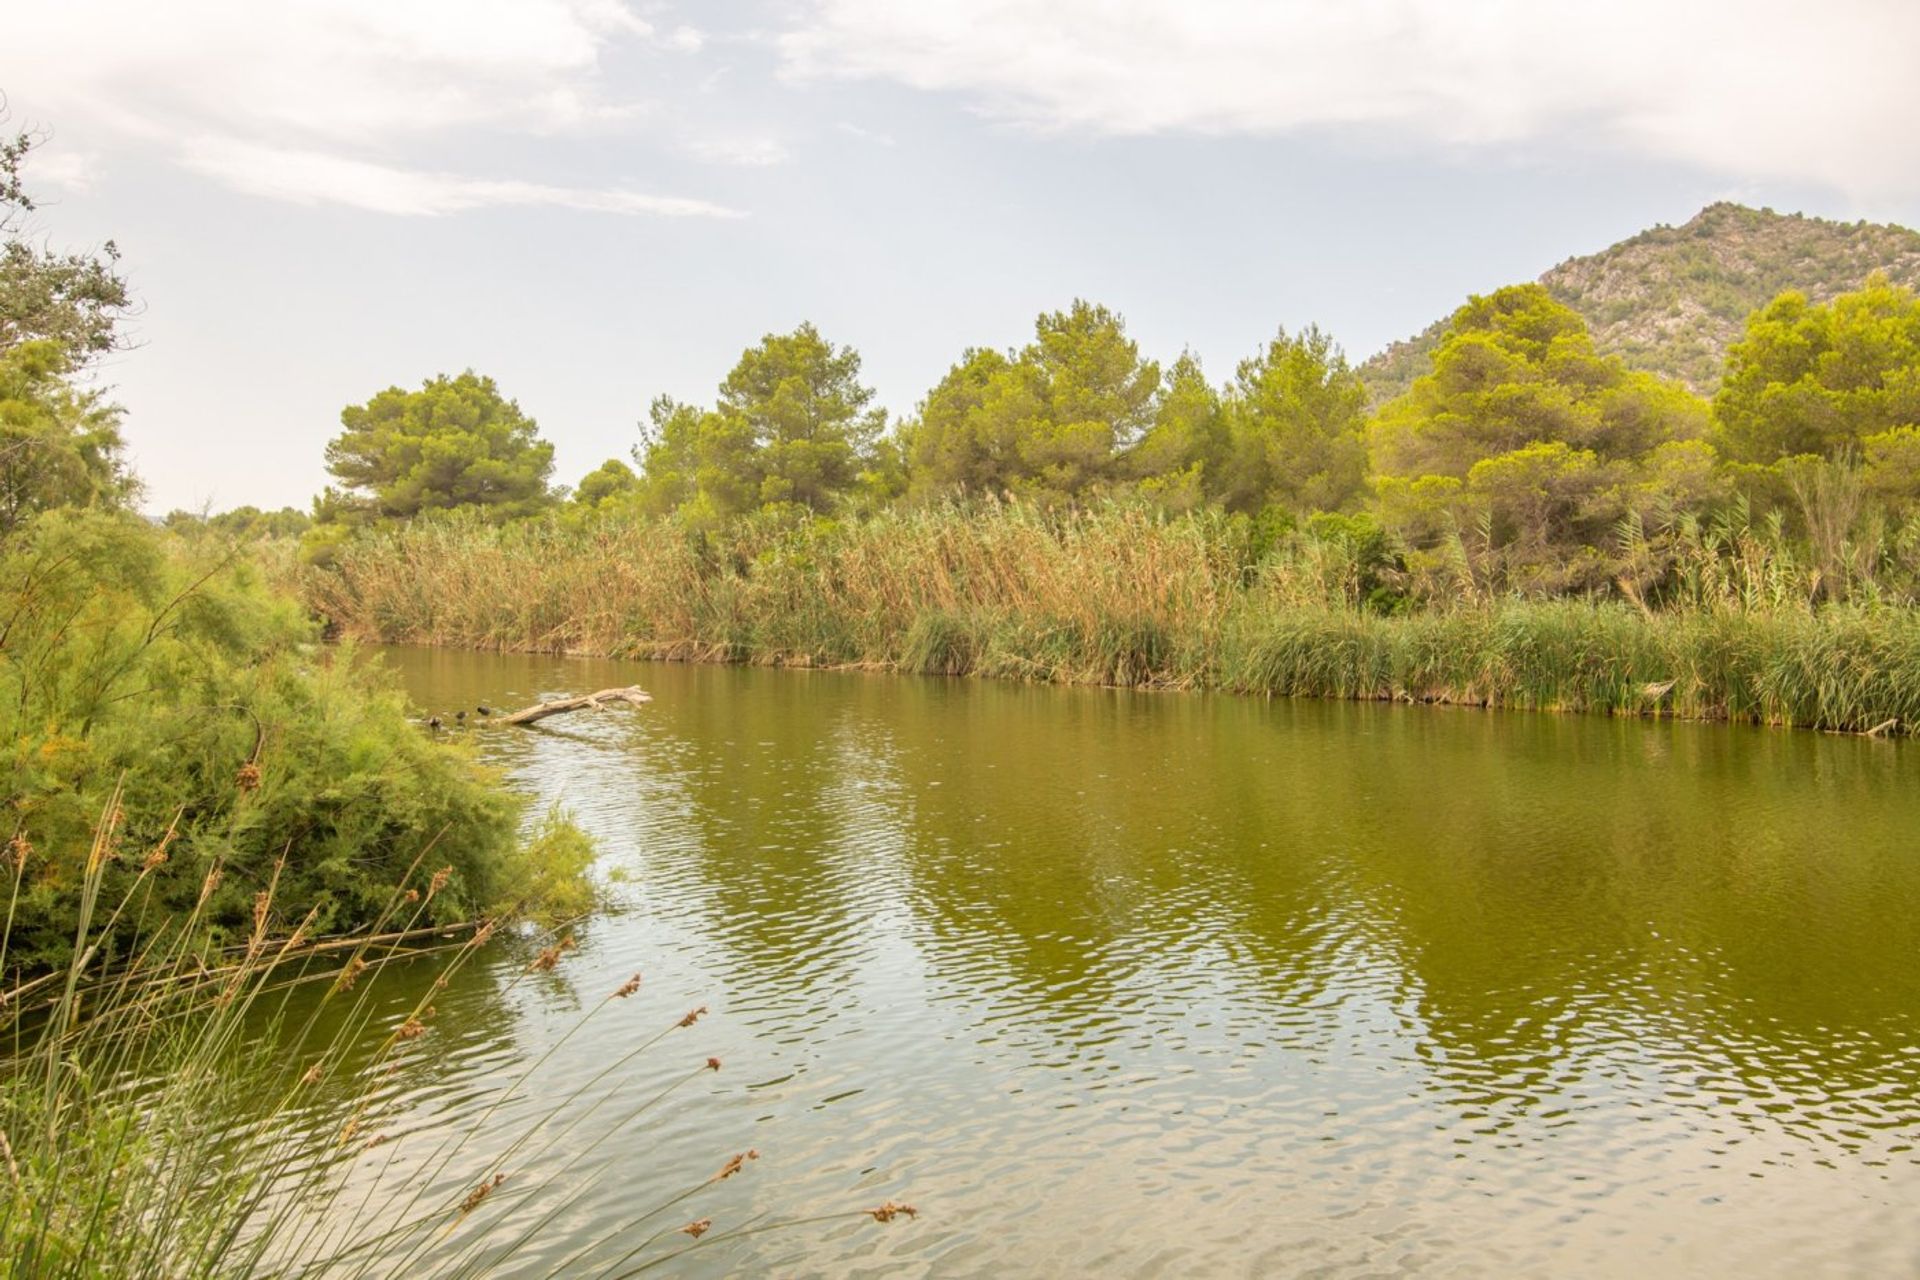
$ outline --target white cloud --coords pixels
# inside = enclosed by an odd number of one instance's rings
[[[847,135],[866,142],[890,148],[898,144],[894,136],[886,132],[870,129],[850,121],[840,121],[837,126],[838,130]]]
[[[705,45],[705,34],[692,26],[680,25],[664,36],[662,42],[668,48],[678,52],[689,53],[696,53]]]
[[[247,193],[301,204],[336,203],[375,212],[411,216],[436,216],[490,206],[547,206],[608,213],[677,216],[740,217],[739,212],[701,200],[651,195],[622,189],[582,189],[511,180],[492,180],[398,168],[318,151],[281,149],[208,136],[186,144],[183,157],[185,165]]]
[[[920,89],[958,92],[991,116],[1045,130],[1117,135],[1169,133],[1266,134],[1345,128],[1449,146],[1603,146],[1746,177],[1819,182],[1858,192],[1920,186],[1920,80],[1910,66],[1920,42],[1920,4],[1905,0],[1624,0],[1406,0],[990,0],[809,0],[805,21],[780,40],[788,76],[887,79]]]
[[[450,138],[508,132],[539,134],[623,126],[645,112],[643,104],[609,93],[600,69],[604,54],[615,47],[692,50],[699,34],[683,27],[663,35],[620,0],[167,0],[36,0],[8,16],[8,43],[34,54],[4,69],[5,87],[22,110],[67,130],[176,158],[241,190],[287,199],[324,200],[396,212],[445,212],[489,203],[550,204],[625,212],[716,212],[704,202],[552,187],[514,179],[491,181],[410,169],[398,160],[414,147],[438,153]],[[258,173],[235,161],[243,155],[263,165]],[[321,175],[339,182],[332,196]]]
[[[102,169],[101,158],[94,152],[59,146],[56,141],[43,144],[34,149],[30,163],[31,188],[36,191],[44,189],[77,194],[90,190],[98,180]]]
[[[792,157],[787,147],[775,138],[756,138],[706,139],[691,142],[687,148],[694,156],[709,163],[749,167],[766,167],[787,163]]]

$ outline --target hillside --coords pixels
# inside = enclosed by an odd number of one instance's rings
[[[1746,316],[1784,289],[1799,289],[1818,302],[1859,286],[1873,270],[1883,270],[1894,282],[1920,288],[1920,232],[1893,225],[1839,222],[1721,202],[1708,207],[1682,226],[1659,225],[1591,256],[1569,258],[1538,277],[1555,297],[1584,315],[1601,350],[1622,356],[1629,365],[1674,377],[1705,394],[1717,387],[1724,350],[1741,334]],[[1445,319],[1413,338],[1393,344],[1361,366],[1361,373],[1377,400],[1400,394],[1424,371]]]

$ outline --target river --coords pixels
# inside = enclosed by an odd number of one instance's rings
[[[578,951],[528,982],[524,945],[458,977],[392,1100],[425,1133],[475,1111],[632,972],[646,975],[637,997],[597,1014],[547,1059],[508,1111],[534,1116],[694,1005],[711,1012],[621,1071],[640,1094],[714,1054],[724,1061],[588,1153],[576,1150],[615,1108],[559,1144],[581,1193],[517,1265],[534,1275],[596,1241],[618,1254],[619,1226],[751,1146],[761,1159],[667,1216],[712,1216],[715,1233],[670,1274],[1196,1276],[1910,1274],[1920,1269],[1920,762],[1914,744],[1723,726],[877,676],[385,649],[419,706],[441,712],[639,682],[653,704],[467,733],[518,789],[568,805],[597,838],[612,910],[577,930]],[[726,1241],[726,1228],[879,1205],[912,1202],[916,1220],[817,1222]]]

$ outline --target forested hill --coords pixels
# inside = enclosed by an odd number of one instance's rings
[[[1725,347],[1740,335],[1747,315],[1784,289],[1798,289],[1817,302],[1858,287],[1873,270],[1883,270],[1892,282],[1920,288],[1920,232],[1895,225],[1839,222],[1722,202],[1710,205],[1681,227],[1659,225],[1590,256],[1569,258],[1538,278],[1558,300],[1578,311],[1588,321],[1600,350],[1622,356],[1630,366],[1678,378],[1700,393],[1711,393],[1718,383]],[[1444,317],[1416,337],[1391,345],[1363,365],[1360,372],[1376,401],[1401,393],[1428,367],[1430,354],[1445,325]]]

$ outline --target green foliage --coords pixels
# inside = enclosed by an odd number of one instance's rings
[[[600,905],[600,896],[590,874],[596,853],[593,841],[576,823],[568,811],[557,805],[549,808],[504,860],[497,882],[503,895],[488,905],[487,915],[496,916],[520,915],[541,924],[556,925],[589,914]]]
[[[1920,503],[1920,426],[1909,425],[1894,428],[1867,436],[1861,441],[1866,483],[1870,491],[1891,511],[1899,516],[1911,515]]]
[[[133,309],[127,282],[117,273],[118,249],[110,240],[95,254],[56,253],[36,245],[27,233],[27,219],[36,207],[27,190],[21,170],[40,137],[22,133],[0,140],[0,252],[0,355],[26,343],[47,341],[64,350],[70,362],[79,364],[118,346],[117,324]]]
[[[1706,429],[1705,406],[1683,389],[1627,370],[1619,360],[1597,355],[1583,321],[1536,285],[1521,285],[1474,298],[1456,312],[1434,358],[1433,372],[1417,381],[1407,395],[1383,407],[1372,425],[1374,464],[1379,473],[1396,476],[1445,475],[1464,478],[1476,463],[1532,444],[1560,442],[1610,458],[1634,458],[1668,440],[1698,436]]]
[[[1150,429],[1125,457],[1126,469],[1136,478],[1139,491],[1170,511],[1190,511],[1207,502],[1224,483],[1234,444],[1220,397],[1191,353],[1184,353],[1169,369]]]
[[[1466,492],[1477,501],[1480,520],[1475,540],[1485,544],[1479,572],[1494,581],[1525,585],[1531,591],[1558,595],[1603,587],[1612,578],[1612,563],[1603,550],[1610,529],[1620,517],[1619,486],[1623,478],[1620,464],[1603,462],[1595,453],[1554,441],[1535,443],[1476,463],[1468,474]]]
[[[860,360],[852,347],[834,347],[809,323],[788,334],[770,334],[746,352],[721,384],[715,408],[707,411],[662,397],[651,406],[651,427],[635,455],[643,474],[643,505],[653,512],[682,511],[693,524],[709,523],[766,505],[795,504],[816,512],[829,510],[862,483],[862,466],[884,423],[884,414],[868,408],[874,393],[859,381]]]
[[[253,542],[300,538],[312,527],[313,521],[307,513],[292,507],[269,511],[250,505],[244,505],[220,513],[204,515],[177,509],[165,517],[164,524],[170,530],[187,536],[208,533],[240,542]]]
[[[324,650],[296,604],[269,591],[246,560],[211,545],[174,541],[130,516],[54,512],[0,543],[0,580],[9,584],[0,615],[0,761],[12,834],[29,849],[12,934],[17,963],[59,964],[70,948],[89,830],[111,793],[124,785],[127,799],[105,891],[118,895],[156,848],[192,874],[176,879],[197,894],[201,875],[218,872],[221,882],[199,915],[205,939],[217,942],[245,929],[256,893],[273,881],[289,911],[313,910],[316,930],[352,927],[374,919],[416,858],[452,868],[427,917],[436,923],[462,919],[525,891],[512,851],[519,806],[455,748],[433,741],[410,721],[402,699],[347,651]],[[184,915],[191,901],[162,899],[154,909]]]
[[[1736,459],[1762,464],[1801,454],[1827,457],[1861,448],[1867,438],[1920,424],[1920,299],[1909,289],[1892,286],[1877,276],[1865,288],[1817,306],[1795,291],[1782,294],[1749,319],[1745,337],[1729,349],[1726,377],[1714,401],[1714,414],[1726,452]]]
[[[1400,584],[1404,581],[1404,566],[1391,536],[1375,516],[1365,512],[1349,514],[1322,512],[1310,517],[1305,533],[1320,545],[1337,549],[1346,557],[1349,586],[1345,593],[1348,604],[1384,612],[1398,611],[1409,602]]]
[[[640,486],[639,478],[626,463],[616,458],[608,460],[582,478],[573,493],[572,500],[580,507],[597,508],[638,493]]]
[[[1142,359],[1120,316],[1102,307],[1077,299],[1068,310],[1042,314],[1035,322],[1035,340],[1016,354],[970,349],[927,398],[909,435],[913,489],[923,496],[1018,493],[1049,501],[1086,499],[1126,477],[1125,452],[1156,426],[1156,403],[1162,382],[1158,364]],[[1174,418],[1194,411],[1191,369],[1183,404],[1171,412]],[[1180,453],[1180,444],[1164,442],[1154,448]]]
[[[363,405],[348,406],[340,415],[344,430],[326,448],[327,468],[343,487],[328,490],[315,506],[319,523],[358,527],[380,522],[409,519],[434,510],[474,508],[497,520],[527,515],[551,505],[552,445],[539,439],[536,423],[501,394],[493,381],[470,370],[459,375],[430,378],[415,392],[390,386]]]
[[[1829,568],[1776,515],[1750,520],[1736,499],[1710,519],[1687,518],[1662,535],[1615,530],[1623,568],[1648,574],[1630,601],[1525,600],[1488,584],[1438,546],[1425,566],[1367,513],[1323,513],[1298,524],[1276,507],[1269,522],[1210,510],[1170,516],[1144,501],[1104,502],[1076,510],[1022,502],[899,508],[863,522],[748,520],[691,540],[648,520],[620,519],[583,531],[557,523],[423,525],[356,545],[317,602],[350,633],[393,640],[726,661],[857,666],[1020,679],[1720,718],[1859,730],[1920,716],[1920,525],[1904,525],[1876,545],[1840,544],[1848,603],[1823,587]],[[1488,484],[1514,483],[1520,497],[1501,517],[1523,526],[1540,490],[1578,507],[1592,471],[1613,465],[1562,444],[1497,461]],[[462,583],[511,581],[513,594],[476,600]],[[1460,497],[1466,481],[1425,476],[1408,484]],[[1842,475],[1827,480],[1833,511],[1846,500]]]
[[[1433,372],[1379,412],[1371,426],[1379,511],[1413,554],[1412,567],[1436,585],[1444,579],[1546,594],[1604,590],[1624,568],[1611,532],[1624,520],[1653,520],[1661,526],[1700,509],[1717,495],[1712,452],[1699,438],[1706,424],[1705,405],[1681,387],[1625,368],[1618,359],[1597,355],[1583,321],[1537,286],[1516,286],[1470,301],[1455,316],[1434,357]]]
[[[1330,337],[1311,325],[1294,336],[1282,329],[1259,356],[1241,363],[1226,403],[1230,453],[1213,492],[1232,510],[1253,510],[1273,502],[1298,513],[1341,510],[1353,504],[1363,492],[1367,463],[1364,429],[1367,393]]]
[[[989,349],[969,349],[921,404],[917,420],[904,429],[913,488],[924,496],[946,493],[1007,493],[1024,478],[1027,468],[1022,453],[1025,425],[1042,413],[1042,402],[1030,376],[1012,357]]]
[[[71,364],[65,348],[53,341],[37,340],[0,349],[0,537],[10,533],[35,514],[61,507],[119,507],[135,496],[139,487],[124,463],[119,410],[105,401],[100,391],[81,391],[70,382]]]

